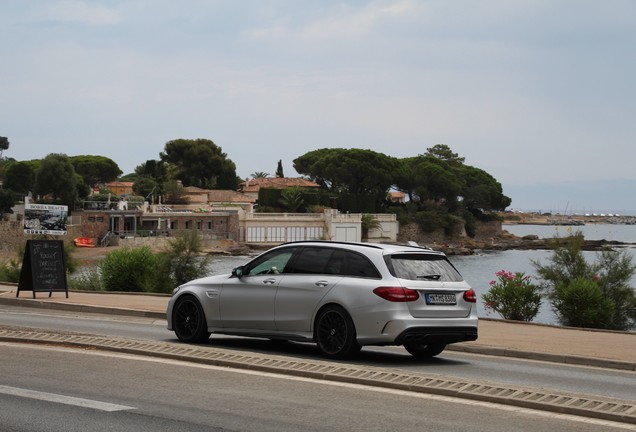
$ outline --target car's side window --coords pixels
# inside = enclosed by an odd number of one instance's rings
[[[342,275],[347,276],[371,278],[381,278],[381,276],[376,268],[369,260],[369,259],[362,255],[352,251],[342,251],[345,256],[345,265],[341,272]]]
[[[290,272],[287,268],[287,264],[297,248],[286,248],[273,251],[262,256],[256,259],[249,264],[244,275],[248,275],[250,276],[262,274],[276,274]]]
[[[330,258],[334,252],[334,249],[325,247],[304,247],[293,261],[291,271],[292,273],[313,274],[322,274],[326,273],[327,264],[330,260]]]
[[[344,275],[345,264],[346,256],[345,251],[341,250],[335,250],[331,256],[325,268],[325,273],[333,275]]]

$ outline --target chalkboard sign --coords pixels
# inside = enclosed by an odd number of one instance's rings
[[[64,255],[63,241],[59,240],[27,240],[16,297],[19,296],[20,291],[32,291],[34,299],[36,292],[49,292],[49,298],[53,292],[65,292],[68,299],[68,293]]]

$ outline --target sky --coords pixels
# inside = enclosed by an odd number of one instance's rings
[[[362,148],[400,158],[421,155],[436,144],[446,144],[470,165],[484,170],[496,178],[516,209],[562,212],[620,212],[636,214],[636,85],[636,0],[321,0],[0,0],[0,135],[9,138],[10,148],[2,155],[19,160],[40,159],[51,153],[102,155],[113,159],[126,174],[147,160],[157,159],[169,140],[205,138],[214,141],[237,166],[237,174],[244,179],[259,171],[274,174],[281,159],[286,177],[296,177],[293,159],[319,148]]]

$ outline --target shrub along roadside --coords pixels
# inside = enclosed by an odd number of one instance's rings
[[[148,247],[135,248],[124,248],[108,253],[99,266],[99,270],[105,291],[153,292],[153,281],[157,268],[157,258]]]
[[[541,305],[541,299],[540,288],[530,282],[531,278],[520,272],[514,273],[502,270],[496,273],[498,280],[490,282],[490,289],[483,295],[482,300],[487,311],[492,309],[504,318],[508,320],[527,321],[532,321],[537,315]]]
[[[632,258],[627,251],[608,249],[597,254],[597,263],[588,264],[582,253],[583,235],[580,231],[565,239],[557,238],[553,239],[553,252],[548,263],[544,265],[536,261],[532,261],[547,291],[552,306],[561,324],[574,326],[618,330],[628,330],[636,328],[636,291],[629,285],[629,281],[636,271]]]
[[[209,258],[201,256],[202,244],[197,232],[193,230],[170,240],[166,249],[158,253],[153,253],[149,247],[133,248],[124,248],[108,253],[104,259],[95,267],[85,269],[77,275],[69,280],[69,288],[81,290],[96,290],[113,291],[169,293],[176,287],[190,280],[207,275],[208,270]]]

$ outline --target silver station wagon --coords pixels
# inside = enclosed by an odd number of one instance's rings
[[[202,343],[213,333],[316,343],[323,356],[338,359],[354,355],[365,345],[403,345],[408,352],[417,357],[426,358],[440,354],[448,344],[477,339],[478,327],[475,293],[443,253],[416,246],[320,241],[303,241],[283,244],[266,251],[245,265],[235,268],[232,273],[193,280],[175,289],[167,309],[168,328],[183,342]]]

